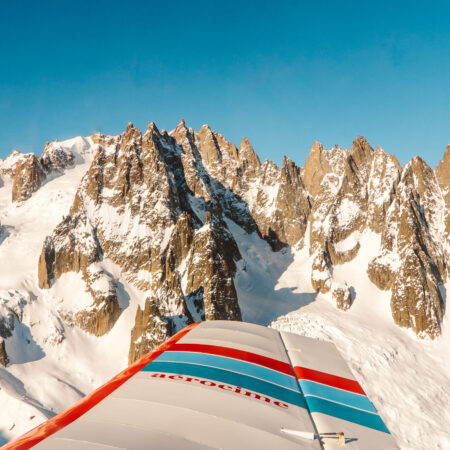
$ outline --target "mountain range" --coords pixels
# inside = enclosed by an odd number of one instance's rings
[[[379,146],[374,150],[364,137],[356,137],[350,150],[338,146],[328,149],[315,141],[302,168],[285,156],[280,167],[268,160],[262,162],[245,137],[238,147],[205,124],[197,132],[181,121],[172,132],[161,131],[151,122],[144,134],[130,123],[119,136],[95,135],[47,143],[40,157],[13,151],[0,165],[0,397],[3,407],[0,413],[0,443],[8,441],[65,408],[190,323],[206,320],[244,320],[327,340],[333,340],[371,397],[401,448],[444,448],[450,441],[450,414],[445,406],[450,399],[448,348],[450,341],[445,307],[450,258],[450,145],[434,170],[417,155],[404,166]]]

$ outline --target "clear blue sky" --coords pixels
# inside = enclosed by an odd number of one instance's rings
[[[317,139],[328,147],[337,144],[348,148],[356,135],[364,135],[374,147],[379,144],[403,163],[418,153],[434,168],[450,140],[450,2],[336,0],[320,1],[141,1],[0,1],[0,157],[4,157],[14,148],[40,154],[46,141],[90,134],[98,130],[108,134],[119,134],[129,121],[144,130],[148,121],[155,121],[159,128],[173,129],[182,117],[195,129],[206,123],[238,144],[242,136],[248,137],[261,157],[280,162],[284,153],[303,166],[312,142]]]

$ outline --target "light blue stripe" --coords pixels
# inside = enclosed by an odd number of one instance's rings
[[[271,397],[286,403],[289,403],[306,409],[305,399],[300,393],[287,388],[260,379],[223,369],[215,368],[196,364],[175,362],[159,362],[155,360],[150,363],[141,370],[143,371],[150,372],[163,372],[177,374],[188,375],[203,378],[238,387]]]
[[[375,414],[353,408],[316,397],[307,396],[306,401],[310,412],[316,412],[326,414],[330,416],[335,417],[373,429],[387,433],[389,433],[389,431],[378,414]]]
[[[312,395],[340,403],[374,413],[378,412],[376,410],[370,401],[366,396],[350,392],[325,385],[307,380],[300,380],[300,385],[304,395]]]
[[[299,389],[297,382],[294,376],[290,376],[274,370],[269,369],[263,366],[231,358],[208,354],[195,352],[166,351],[154,360],[157,361],[166,361],[192,363],[226,369],[255,377],[298,391]]]

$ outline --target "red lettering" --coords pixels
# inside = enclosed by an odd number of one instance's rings
[[[194,381],[200,382],[200,380],[196,378],[190,377],[186,377],[182,379],[184,380],[183,381],[191,382]]]
[[[252,397],[256,399],[261,400],[263,397],[261,397],[261,395],[249,391],[245,391],[245,395],[249,397]],[[268,402],[269,404],[271,401],[271,399],[265,396],[264,395],[264,401]]]
[[[184,376],[180,375],[171,375],[167,378],[174,380],[184,380]]]
[[[275,405],[285,409],[289,408],[287,407],[289,406],[285,403],[279,401],[275,401],[274,403]]]
[[[247,397],[256,399],[257,400],[261,400],[267,403],[272,403],[272,398],[250,391],[244,389],[240,387],[235,387],[231,385],[221,384],[217,384],[209,380],[200,379],[178,374],[176,375],[170,375],[162,373],[154,373],[149,376],[155,378],[167,378],[176,381],[197,382],[205,386],[214,387],[227,391],[233,392],[244,395]],[[279,407],[284,409],[288,409],[288,404],[277,400],[278,401],[273,401],[273,404]]]

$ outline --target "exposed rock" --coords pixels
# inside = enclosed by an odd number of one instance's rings
[[[241,169],[248,179],[254,179],[258,174],[261,167],[261,163],[259,158],[255,152],[248,139],[244,137],[241,141],[238,154]]]
[[[47,142],[43,152],[40,158],[31,153],[23,154],[15,150],[8,157],[0,166],[0,174],[4,174],[12,178],[13,182],[12,193],[12,202],[23,202],[30,198],[41,186],[49,175],[53,173],[61,173],[65,168],[73,165],[75,161],[75,156],[73,152],[62,147],[58,141],[54,141],[50,143]]]
[[[334,213],[335,205],[340,189],[342,182],[342,178],[332,172],[324,177],[314,201],[310,217],[310,254],[320,251],[327,251],[327,243],[333,232],[333,226],[336,221]]]
[[[280,183],[276,199],[276,208],[272,216],[270,228],[275,232],[280,242],[290,245],[295,245],[305,234],[309,214],[311,210],[310,198],[304,186],[301,174],[301,169],[296,166],[294,162],[284,156],[281,172]]]
[[[207,202],[211,201],[211,180],[203,165],[201,156],[195,144],[195,138],[194,131],[186,128],[184,120],[183,119],[171,134],[182,149],[181,159],[184,170],[185,178],[188,187],[195,197],[204,198]]]
[[[162,318],[158,308],[156,299],[148,298],[147,297],[143,311],[139,305],[137,308],[135,320],[135,324],[131,332],[131,343],[129,352],[128,363],[131,364],[156,347],[165,341],[170,333],[169,326]]]
[[[231,234],[224,223],[218,218],[208,213],[205,225],[195,233],[191,249],[191,254],[186,263],[186,293],[198,292],[199,288],[203,288],[203,300],[206,320],[241,320],[241,314],[233,279],[236,271],[235,262],[241,258],[238,248]]]
[[[319,142],[315,141],[308,156],[305,163],[304,174],[304,183],[309,193],[314,197],[318,194],[319,189],[324,176],[328,173],[332,172],[332,169],[330,165],[326,154],[327,152],[326,148],[321,144]]]
[[[50,143],[46,143],[44,150],[40,158],[40,162],[45,172],[50,173],[54,171],[58,172],[62,172],[65,168],[73,165],[75,161],[75,155],[69,151],[69,152],[59,146],[58,145],[58,140]]]
[[[333,285],[332,291],[331,291],[333,299],[336,303],[337,308],[346,311],[349,309],[352,303],[352,297],[351,292],[348,286]]]
[[[372,281],[382,289],[392,289],[391,307],[394,320],[398,325],[411,328],[420,336],[428,336],[433,338],[440,333],[444,305],[440,288],[446,278],[446,265],[439,224],[442,212],[445,208],[438,184],[433,172],[425,162],[416,157],[404,167],[395,198],[388,211],[382,238],[382,253],[369,264],[368,274]]]
[[[437,205],[438,198],[438,186],[432,170],[420,158],[416,157],[404,168],[399,188],[399,208],[397,245],[401,263],[392,287],[391,307],[395,322],[402,326],[409,326],[418,334],[433,337],[440,333],[440,324],[443,313],[443,300],[439,288],[446,276],[446,266],[441,243],[435,242],[431,233],[437,228],[434,223],[435,215],[444,205]]]
[[[100,336],[108,332],[113,327],[121,312],[117,296],[117,284],[115,280],[104,271],[92,264],[83,273],[83,277],[86,283],[87,289],[93,300],[93,304],[88,310],[84,310],[76,313],[76,323],[83,329],[97,336]]]
[[[368,194],[368,212],[367,223],[370,229],[378,233],[382,232],[384,223],[388,209],[394,198],[401,173],[401,168],[395,156],[386,154],[379,146],[374,153],[369,179]]]
[[[208,211],[205,225],[193,233],[189,215],[180,216],[169,244],[161,259],[165,268],[159,282],[153,285],[155,297],[147,300],[144,311],[138,309],[136,317],[137,322],[133,330],[129,359],[130,363],[165,340],[179,329],[181,324],[185,325],[200,320],[241,320],[241,315],[233,280],[236,269],[235,261],[241,258],[235,242],[224,223]],[[178,275],[179,266],[184,265],[182,273]],[[180,276],[184,279],[184,290],[180,281]]]
[[[391,307],[394,320],[400,326],[412,328],[415,333],[422,337],[426,335],[433,338],[440,334],[441,330],[441,322],[443,314],[443,300],[439,288],[440,280],[432,275],[435,270],[433,264],[429,262],[425,253],[417,254],[413,251],[403,252],[402,259],[402,263],[393,283],[392,288]]]
[[[53,270],[55,258],[55,251],[52,238],[47,236],[44,243],[39,260],[38,265],[38,282],[39,288],[44,289],[50,289],[51,287],[54,274]]]
[[[5,340],[13,335],[16,320],[20,320],[22,313],[21,312],[21,306],[23,309],[23,304],[19,305],[11,305],[9,301],[3,298],[0,298],[0,365],[5,367],[9,364],[9,359],[6,351],[6,347]]]
[[[318,248],[329,250],[334,245],[346,239],[354,233],[362,230],[365,224],[367,212],[367,183],[373,151],[370,146],[364,138],[358,138],[353,144],[352,150],[347,153],[343,150],[336,147],[329,154],[322,146],[314,151],[316,160],[320,156],[320,160],[334,161],[328,167],[335,168],[333,172],[326,173],[321,179],[319,187],[313,189],[316,193],[311,214],[311,230],[310,235],[311,243],[310,254],[314,253]],[[352,246],[353,250],[339,258],[340,252],[336,249],[332,249],[330,255],[334,264],[345,262],[357,255],[359,248],[356,243]]]
[[[318,251],[313,259],[311,281],[312,287],[318,292],[322,293],[326,293],[330,291],[332,284],[332,266],[329,257],[328,253],[324,251]]]
[[[365,226],[367,217],[368,195],[367,187],[373,156],[373,150],[364,138],[358,137],[354,142],[352,148],[349,152],[336,146],[329,151],[319,144],[315,143],[308,158],[304,178],[309,180],[309,191],[315,195],[311,201],[312,209],[309,217],[310,227],[310,254],[314,256],[313,261],[312,282],[313,288],[320,292],[325,293],[332,289],[332,269],[334,265],[342,264],[350,261],[356,257],[360,248],[359,237]],[[332,296],[336,298],[341,308],[346,309],[351,306],[351,297],[347,296],[347,291],[338,289]]]
[[[109,145],[100,145],[91,166],[81,182],[69,215],[55,229],[44,245],[39,264],[39,285],[43,288],[51,287],[51,281],[68,271],[81,272],[87,291],[94,301],[88,310],[75,312],[75,322],[85,330],[97,335],[108,332],[120,314],[115,284],[111,283],[99,291],[94,288],[99,284],[95,265],[105,256],[121,267],[127,279],[141,289],[151,290],[158,309],[168,325],[167,333],[175,332],[184,324],[192,322],[194,315],[211,319],[241,319],[233,278],[236,270],[234,261],[240,258],[238,249],[224,222],[218,218],[222,213],[250,224],[251,216],[240,218],[234,209],[241,200],[237,199],[235,204],[227,205],[227,200],[219,202],[216,197],[213,201],[197,200],[197,208],[214,211],[213,216],[207,213],[207,220],[204,226],[190,206],[192,194],[185,177],[184,153],[171,136],[159,132],[154,124],[150,124],[144,136],[129,123],[126,132],[113,141],[97,134],[95,141]],[[187,151],[195,158],[194,136],[181,124],[175,130]],[[221,137],[203,128],[203,151],[211,155],[212,149],[204,147],[219,142],[225,145]],[[225,187],[214,186],[210,191],[215,196],[220,189],[219,197],[228,195],[231,204],[234,194]],[[179,273],[180,266],[184,267],[187,282],[183,290]],[[200,170],[201,159],[190,166],[194,172]],[[103,219],[114,210],[114,224]],[[209,179],[205,184],[209,189],[211,184]],[[232,147],[228,145],[229,153],[233,153]]]
[[[368,180],[373,157],[373,149],[365,138],[359,135],[354,141],[350,152],[350,156],[361,178],[365,182],[369,181]]]
[[[2,310],[2,316],[0,316],[0,337],[4,339],[5,339],[12,336],[12,332],[14,328],[14,315],[10,309],[6,310],[7,311]]]
[[[205,165],[214,165],[217,170],[223,170],[222,161],[222,153],[220,149],[215,135],[212,131],[209,125],[203,125],[200,129],[198,133],[198,148],[202,156],[202,159]]]
[[[284,247],[286,243],[282,242],[275,230],[277,227],[278,231],[282,226],[281,222],[275,223],[272,219],[272,215],[276,208],[278,190],[281,176],[279,167],[270,161],[266,160],[260,169],[260,176],[256,183],[247,192],[243,194],[251,208],[251,214],[257,224],[259,233],[271,246],[274,251],[278,250]]]
[[[1,336],[0,339],[0,366],[6,367],[8,365],[9,361],[9,359],[6,352],[5,341]]]
[[[395,258],[394,254],[386,251],[369,262],[368,266],[367,271],[369,278],[379,289],[384,290],[390,290],[397,272],[398,261],[393,261],[393,258]]]
[[[23,155],[22,159],[17,163],[13,177],[12,200],[14,202],[24,201],[31,197],[32,194],[37,191],[46,177],[46,175],[36,155],[32,154]]]
[[[333,265],[343,264],[352,260],[356,257],[360,249],[360,243],[356,242],[354,246],[348,249],[342,250],[337,245],[330,243],[327,248],[330,260]]]
[[[196,196],[202,196],[214,205],[219,204],[223,214],[240,225],[248,232],[256,231],[269,242],[274,250],[278,250],[287,245],[295,244],[303,237],[310,208],[309,197],[303,184],[301,172],[292,161],[285,159],[282,170],[268,160],[262,166],[248,139],[243,138],[239,150],[221,135],[211,130],[209,126],[202,127],[198,133],[187,129],[183,120],[171,134],[186,153],[182,157],[188,185]]]
[[[436,177],[440,187],[442,195],[444,199],[445,203],[444,223],[445,231],[445,236],[447,240],[448,253],[447,258],[448,260],[450,257],[450,145],[448,145],[444,154],[443,159],[439,163],[435,170]]]

